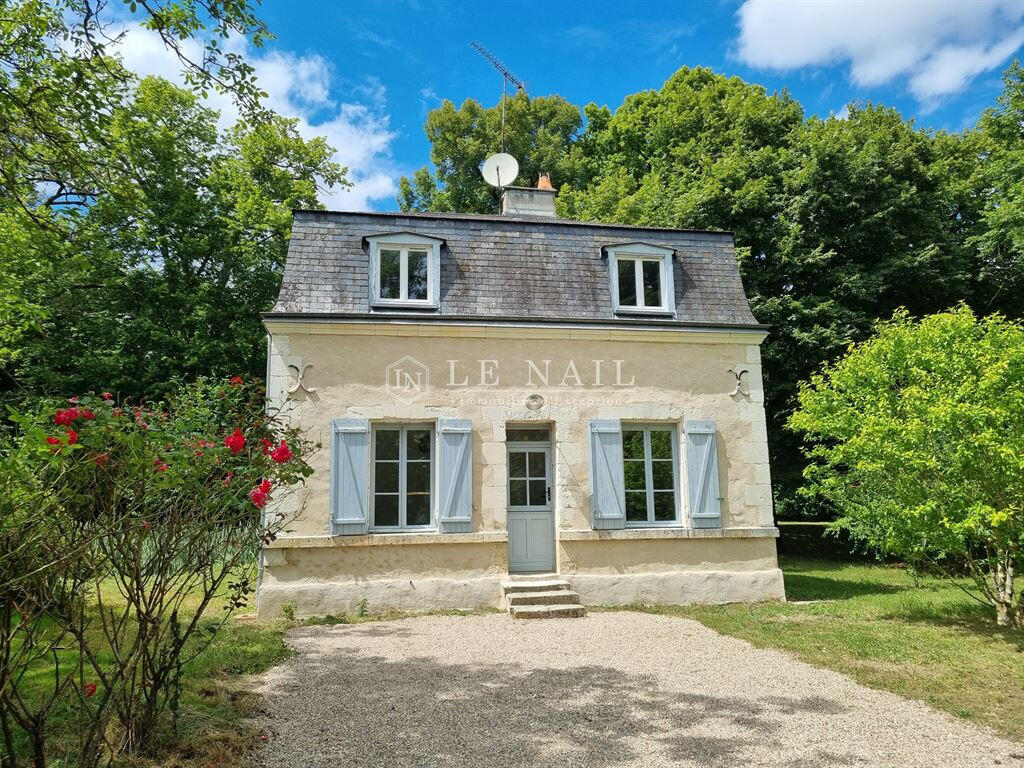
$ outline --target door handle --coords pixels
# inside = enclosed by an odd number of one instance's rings
[[[546,489],[547,502],[548,500],[550,503],[551,497],[551,489],[549,485]]]

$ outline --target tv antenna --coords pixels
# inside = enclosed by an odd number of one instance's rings
[[[526,93],[526,85],[506,67],[502,61],[477,41],[472,41],[469,45],[491,64],[503,77],[501,125],[501,152],[505,152],[505,123],[507,88],[510,83],[516,87],[519,93]]]

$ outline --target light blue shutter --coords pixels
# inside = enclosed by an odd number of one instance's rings
[[[368,497],[370,454],[370,421],[363,419],[336,419],[331,422],[332,434],[331,444],[330,509],[333,533],[343,535],[366,534],[368,525]]]
[[[720,492],[717,455],[715,422],[706,420],[689,420],[684,423],[686,443],[686,459],[689,512],[692,528],[721,528]]]
[[[625,506],[623,454],[621,424],[619,420],[590,420],[590,494],[592,525],[594,529],[620,529],[625,527]]]
[[[456,419],[440,419],[439,423],[440,511],[440,531],[449,533],[468,532],[472,531],[472,424],[470,420]]]

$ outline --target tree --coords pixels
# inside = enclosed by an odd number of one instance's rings
[[[809,492],[824,496],[842,514],[836,525],[849,529],[851,536],[881,552],[936,567],[951,578],[964,569],[977,588],[969,594],[994,607],[999,625],[1024,626],[1024,595],[1015,594],[1014,578],[1024,566],[1024,367],[1024,325],[996,314],[979,318],[966,305],[916,321],[904,310],[878,325],[876,334],[800,387],[798,407],[788,424],[804,435],[810,462],[805,471]]]
[[[47,306],[47,318],[23,339],[17,371],[20,379],[32,390],[45,392],[82,391],[101,383],[129,397],[161,397],[177,383],[201,375],[260,374],[265,356],[265,341],[258,314],[273,306],[285,260],[292,208],[317,208],[319,185],[346,184],[344,170],[331,161],[332,150],[320,139],[302,140],[293,121],[270,115],[255,125],[242,123],[222,133],[217,127],[218,113],[202,106],[195,95],[156,77],[140,82],[132,100],[113,112],[107,128],[108,167],[117,168],[103,194],[93,204],[63,222],[70,249],[80,257],[81,267],[57,279],[47,270],[36,270],[38,303]]]
[[[429,115],[424,129],[431,144],[431,158],[436,170],[432,175],[427,168],[418,169],[411,180],[404,176],[400,182],[399,205],[402,210],[456,211],[466,213],[495,213],[497,205],[497,192],[482,179],[479,169],[486,157],[502,150],[501,103],[488,109],[469,98],[458,108],[448,99]],[[577,181],[569,148],[580,130],[582,121],[579,109],[558,96],[531,98],[521,92],[504,99],[506,118],[504,148],[519,160],[520,172],[514,184],[533,186],[540,172],[549,172],[555,185]]]

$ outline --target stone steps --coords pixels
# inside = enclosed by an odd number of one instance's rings
[[[503,601],[513,619],[562,618],[577,618],[585,616],[585,609],[579,600],[579,595],[570,589],[569,582],[552,575],[529,577],[513,577],[503,583]]]

